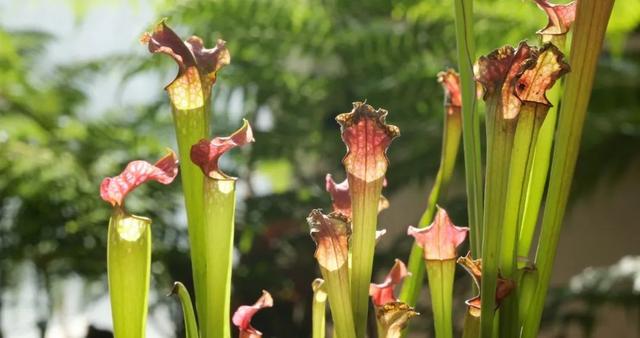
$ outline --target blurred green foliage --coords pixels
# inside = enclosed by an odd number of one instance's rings
[[[438,71],[456,65],[452,5],[447,1],[387,0],[365,1],[331,0],[317,1],[259,0],[191,0],[175,5],[172,0],[158,5],[159,17],[167,16],[184,38],[195,33],[211,44],[217,38],[227,39],[233,63],[222,71],[214,92],[213,134],[226,134],[238,126],[243,115],[253,123],[257,142],[248,149],[234,153],[224,165],[246,184],[246,197],[239,206],[237,243],[239,261],[234,273],[234,304],[251,303],[262,288],[273,291],[277,307],[256,317],[255,326],[275,337],[304,337],[309,335],[311,281],[317,276],[304,218],[313,207],[329,207],[329,200],[323,191],[323,177],[328,171],[338,178],[344,177],[340,161],[345,152],[334,116],[350,109],[352,101],[363,100],[390,111],[388,121],[399,126],[403,135],[390,147],[389,191],[432,179],[439,159],[443,97],[435,78]],[[0,289],[20,282],[11,276],[19,263],[33,263],[46,290],[51,280],[73,273],[104,283],[106,226],[110,207],[99,199],[98,186],[102,177],[116,175],[128,161],[139,158],[154,161],[173,137],[167,97],[158,92],[157,101],[141,106],[114,107],[101,117],[86,111],[87,94],[83,87],[115,67],[127,69],[123,83],[140,74],[172,74],[176,67],[166,58],[132,56],[109,56],[99,60],[56,67],[45,77],[35,77],[33,69],[51,37],[43,33],[0,30]],[[618,0],[611,25],[610,48],[602,57],[585,132],[584,145],[576,178],[589,183],[609,172],[617,173],[640,154],[640,50],[637,29],[640,11],[633,0]],[[167,290],[175,279],[191,284],[184,221],[178,182],[169,188],[151,184],[139,188],[128,201],[131,211],[154,219],[154,289]],[[485,53],[503,44],[514,44],[525,38],[536,42],[535,31],[546,24],[546,18],[530,1],[476,1],[476,28],[479,53]],[[380,253],[380,263],[408,255],[410,241],[390,245],[391,250]],[[464,220],[463,196],[452,196],[452,208]],[[578,191],[594,185],[577,183]]]

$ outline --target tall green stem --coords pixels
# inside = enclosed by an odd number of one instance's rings
[[[561,83],[557,83],[549,92],[548,95],[550,102],[556,103],[555,107],[551,107],[540,128],[538,137],[535,143],[531,168],[526,177],[525,189],[521,203],[520,210],[522,214],[518,232],[517,256],[524,258],[529,257],[530,250],[538,219],[543,195],[547,180],[554,134],[557,118],[558,111],[557,106],[562,88]]]
[[[335,329],[336,338],[356,337],[355,324],[352,312],[352,307],[350,295],[349,278],[349,272],[348,265],[345,264],[336,270],[329,270],[321,266],[320,269],[325,282],[328,298]]]
[[[484,209],[484,218],[485,230],[483,234],[482,257],[483,270],[481,288],[481,306],[482,310],[481,323],[482,338],[490,338],[493,334],[493,329],[495,304],[495,298],[497,283],[500,248],[502,237],[502,230],[507,184],[506,176],[508,178],[511,153],[515,131],[515,121],[506,119],[502,115],[502,110],[499,102],[502,98],[498,95],[494,95],[487,103],[487,172]]]
[[[597,63],[607,25],[614,2],[613,0],[579,0],[578,4],[570,57],[572,72],[568,74],[564,93],[560,110],[547,196],[535,261],[539,275],[527,317],[524,322],[523,338],[536,338],[545,301],[557,248],[558,241],[571,186],[583,128]]]
[[[151,238],[150,219],[127,214],[121,207],[114,207],[108,227],[107,260],[108,281],[115,338],[142,338],[146,336],[146,324],[150,274],[151,250]]]
[[[453,296],[453,287],[456,259],[448,260],[430,260],[425,263],[429,281],[429,286],[433,310],[436,338],[453,338],[452,308]]]
[[[478,257],[481,250],[483,234],[483,182],[480,128],[480,119],[477,108],[476,86],[473,73],[473,65],[475,61],[475,46],[473,32],[473,0],[454,0],[457,51],[458,59],[458,67],[460,74],[462,97],[462,122],[465,171],[468,213],[469,217],[471,250],[474,257]]]
[[[459,113],[457,114],[445,114],[444,123],[443,142],[439,169],[432,189],[429,195],[427,207],[420,220],[418,227],[423,228],[429,225],[433,220],[437,204],[443,194],[444,195],[453,172],[459,147],[461,132],[461,117]],[[403,283],[400,295],[400,299],[410,306],[415,306],[424,281],[424,276],[425,266],[423,255],[423,251],[415,242],[412,247],[409,259],[408,270],[413,273],[406,277]]]
[[[235,178],[215,178],[204,177],[204,217],[203,240],[206,244],[204,251],[206,264],[205,275],[205,307],[204,311],[207,315],[206,320],[200,319],[201,330],[213,335],[212,337],[230,337],[230,308],[232,257],[234,230],[235,206]]]
[[[218,338],[208,333],[204,328],[202,318],[210,318],[209,308],[207,304],[207,266],[212,266],[214,262],[208,262],[207,249],[204,220],[204,193],[202,173],[201,169],[189,160],[190,148],[200,140],[208,137],[208,114],[204,106],[188,110],[179,110],[174,105],[173,110],[174,123],[179,151],[181,180],[183,189],[188,223],[188,233],[191,250],[190,254],[194,280],[196,307],[201,327],[200,332],[203,338]]]
[[[463,332],[462,338],[478,338],[480,335],[480,315],[474,315],[470,313],[469,309],[465,315],[464,323]]]
[[[520,207],[524,198],[523,193],[526,177],[530,173],[536,138],[548,107],[533,103],[524,103],[519,114],[515,133],[508,178],[507,193],[505,202],[501,249],[500,253],[501,259],[500,270],[506,278],[514,280],[517,272],[517,242],[519,235],[519,222],[522,211]],[[517,337],[519,328],[518,311],[518,297],[514,294],[506,299],[500,319],[500,331],[502,337]]]
[[[353,231],[351,239],[352,264],[351,277],[351,301],[353,308],[353,316],[355,321],[357,337],[362,338],[366,336],[369,301],[369,287],[371,279],[375,245],[378,206],[384,178],[380,178],[373,181],[367,182],[352,175],[348,175],[352,205],[352,215]]]
[[[326,309],[327,293],[326,289],[324,285],[324,280],[317,278],[319,279],[314,280],[312,284],[313,293],[312,310],[312,338],[325,338],[326,334],[325,332],[326,330]],[[350,313],[350,304],[347,307],[347,312]]]

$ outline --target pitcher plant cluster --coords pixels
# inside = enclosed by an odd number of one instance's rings
[[[382,281],[372,281],[375,247],[386,231],[377,225],[379,211],[392,207],[382,193],[389,164],[386,153],[393,140],[401,134],[399,128],[386,122],[388,111],[363,102],[354,102],[351,111],[335,116],[346,151],[343,159],[344,173],[327,173],[325,184],[333,210],[311,209],[307,220],[320,276],[312,282],[312,338],[404,337],[411,329],[410,321],[433,321],[436,338],[454,337],[453,290],[455,269],[465,269],[471,277],[462,337],[517,337],[532,338],[537,336],[569,192],[597,60],[614,0],[579,0],[565,4],[552,4],[545,0],[533,0],[548,18],[548,25],[539,30],[540,43],[520,42],[515,47],[503,46],[484,56],[474,57],[473,0],[452,0],[455,23],[459,73],[449,68],[436,76],[444,90],[443,131],[440,165],[423,215],[416,226],[407,226],[407,240],[414,243],[406,264],[399,257]],[[275,306],[272,296],[264,289],[255,304],[241,306],[231,315],[231,284],[237,178],[220,171],[219,160],[228,150],[255,142],[247,120],[233,135],[213,137],[209,136],[211,94],[219,71],[232,60],[223,40],[210,49],[195,35],[184,41],[162,21],[141,39],[151,52],[170,56],[178,66],[177,77],[166,86],[172,108],[178,152],[170,151],[154,164],[139,160],[131,162],[118,176],[105,178],[100,187],[100,196],[114,208],[108,227],[108,278],[115,338],[136,338],[145,337],[151,256],[151,219],[130,214],[125,205],[127,194],[148,180],[170,185],[180,171],[186,208],[196,306],[183,284],[176,282],[172,290],[183,308],[185,331],[188,338],[262,337],[262,333],[251,325],[252,316],[261,310]],[[457,226],[447,213],[445,193],[452,178],[461,142],[463,151],[468,213],[467,227]],[[427,283],[433,318],[418,314],[418,299]],[[468,238],[468,253],[459,252]],[[347,177],[338,184],[333,175]],[[232,333],[232,323],[239,333]]]

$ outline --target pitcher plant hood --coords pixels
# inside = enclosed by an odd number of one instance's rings
[[[400,134],[398,127],[386,124],[385,120],[388,113],[385,109],[376,109],[365,103],[355,101],[351,112],[338,115],[336,119],[340,125],[342,139],[347,147],[347,153],[343,159],[343,163],[348,174],[365,182],[371,182],[383,178],[386,172],[388,162],[386,151],[392,140]]]
[[[424,259],[429,260],[443,260],[456,259],[458,256],[456,252],[458,246],[463,243],[469,231],[469,227],[459,227],[454,225],[445,210],[438,207],[438,211],[432,224],[427,227],[421,229],[410,226],[406,234],[413,236],[418,246],[422,247],[424,254]]]
[[[233,148],[245,145],[254,141],[252,130],[247,120],[243,120],[243,126],[229,136],[223,137],[216,137],[211,140],[203,139],[191,147],[191,159],[193,163],[200,167],[205,176],[216,179],[225,179],[230,178],[219,169],[219,160],[222,155]]]
[[[138,186],[150,180],[165,184],[169,184],[176,178],[178,171],[178,162],[176,154],[169,149],[169,153],[153,164],[140,160],[132,161],[126,167],[118,176],[104,178],[100,186],[100,194],[102,199],[114,206],[122,206],[127,195]]]
[[[232,320],[233,324],[238,327],[240,332],[239,337],[242,338],[253,338],[262,337],[262,333],[254,328],[251,324],[252,317],[259,311],[265,308],[273,307],[273,299],[269,292],[263,290],[260,298],[252,305],[243,305],[238,308],[233,315]]]
[[[371,283],[369,293],[372,298],[372,301],[375,306],[381,306],[390,302],[395,302],[399,300],[394,295],[394,288],[401,283],[404,278],[411,274],[407,269],[405,264],[400,259],[395,259],[395,263],[387,275],[382,283],[378,284]]]

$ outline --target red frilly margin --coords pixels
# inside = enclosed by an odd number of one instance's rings
[[[251,338],[262,337],[262,333],[251,326],[252,317],[261,309],[273,307],[273,299],[269,292],[263,290],[262,295],[256,302],[255,304],[249,306],[247,305],[240,306],[233,315],[232,320],[233,324],[237,326],[240,332],[239,338]]]
[[[384,282],[379,284],[371,284],[370,286],[369,293],[372,298],[372,301],[375,306],[382,306],[388,303],[398,301],[394,294],[394,290],[395,286],[400,284],[404,278],[411,274],[410,273],[403,262],[396,258],[394,265],[385,278]]]
[[[180,109],[193,109],[204,105],[205,100],[210,94],[210,90],[216,80],[217,72],[224,66],[230,63],[230,55],[223,40],[218,40],[214,48],[208,49],[203,46],[203,41],[198,36],[193,36],[183,42],[177,34],[166,25],[166,18],[156,25],[152,33],[144,33],[140,40],[143,44],[147,44],[150,52],[155,53],[165,53],[175,60],[179,68],[176,78],[166,86],[173,104]]]
[[[191,148],[191,158],[192,162],[200,167],[205,176],[216,179],[229,179],[230,177],[220,171],[218,162],[220,157],[229,150],[235,147],[242,146],[255,141],[253,137],[253,132],[247,120],[243,119],[243,126],[231,135],[226,137],[216,137],[210,141],[206,139],[201,140]]]
[[[525,69],[530,68],[535,51],[525,42],[521,42],[516,50],[510,46],[505,46],[498,49],[485,56],[481,56],[474,67],[476,79],[482,86],[484,94],[485,101],[491,98],[498,99],[501,109],[502,118],[508,120],[516,118],[520,112],[521,102],[515,95],[515,84],[519,76]]]
[[[569,66],[564,60],[564,55],[552,44],[546,44],[541,48],[531,47],[525,42],[521,42],[517,49],[507,46],[500,48],[485,56],[480,57],[474,68],[476,79],[483,87],[485,101],[497,99],[503,119],[510,120],[518,118],[523,101],[551,106],[544,93],[550,89],[558,78],[569,71]]]
[[[120,175],[113,177],[108,177],[103,180],[100,186],[100,194],[102,199],[114,206],[118,205],[122,206],[127,195],[130,192],[140,185],[150,180],[156,181],[163,184],[169,184],[176,178],[178,171],[178,162],[176,154],[170,150],[168,154],[163,157],[153,165],[145,161],[139,160],[133,161],[129,163]]]
[[[429,260],[448,260],[457,258],[456,248],[463,243],[470,228],[464,227],[458,227],[453,224],[446,211],[439,207],[434,221],[430,226],[421,229],[410,226],[406,234],[413,236],[416,242],[424,251],[424,259]]]
[[[342,138],[347,147],[347,153],[343,159],[343,163],[348,173],[356,178],[365,182],[372,182],[383,178],[385,174],[388,164],[386,155],[386,151],[392,140],[401,134],[396,126],[386,124],[385,120],[388,113],[385,109],[374,110],[373,106],[360,102],[355,102],[351,112],[338,115],[336,119],[341,126]]]

